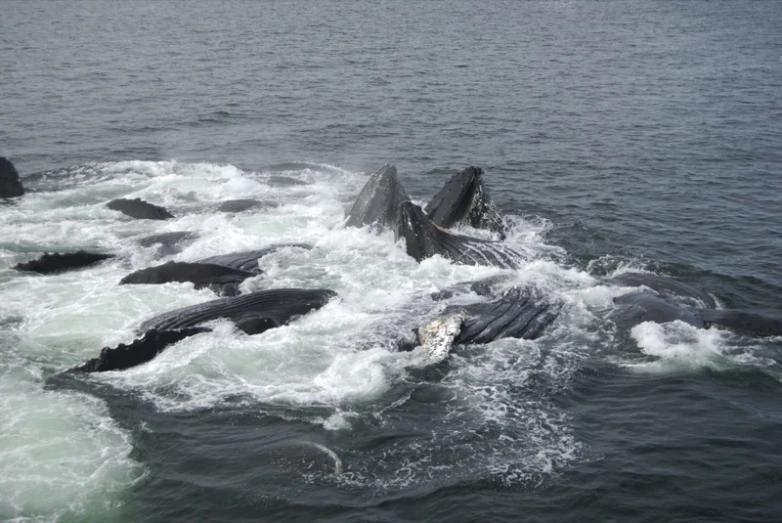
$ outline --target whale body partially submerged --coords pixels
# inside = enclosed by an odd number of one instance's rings
[[[110,201],[106,206],[110,209],[119,211],[128,216],[138,219],[164,220],[173,218],[175,217],[164,208],[144,201],[139,198],[131,199],[125,199],[121,198]]]
[[[202,258],[196,261],[200,263],[215,264],[240,270],[249,272],[253,274],[259,274],[262,272],[258,264],[258,262],[261,258],[285,248],[295,248],[308,250],[312,248],[312,245],[304,243],[281,243],[268,246],[260,249],[230,253]]]
[[[523,255],[514,249],[500,242],[485,240],[464,235],[452,233],[434,224],[419,206],[407,201],[400,204],[396,233],[398,237],[405,240],[407,254],[419,261],[437,255],[450,259],[459,264],[493,266],[512,269],[518,268],[524,259]]]
[[[113,348],[103,348],[99,356],[71,370],[75,371],[94,372],[126,369],[149,361],[169,345],[190,336],[212,330],[202,324],[223,318],[232,321],[237,328],[248,334],[259,334],[269,329],[284,325],[300,316],[322,307],[337,295],[334,291],[323,289],[271,289],[235,297],[223,298],[170,311],[154,317],[142,323],[139,330],[144,335],[129,344],[122,344]]]
[[[171,261],[164,264],[136,271],[126,276],[120,281],[120,285],[129,284],[159,284],[173,282],[193,282],[196,289],[209,287],[218,294],[227,296],[238,294],[238,285],[248,278],[254,277],[254,273],[217,264],[207,263],[175,262]]]
[[[630,327],[646,321],[658,323],[666,323],[678,320],[698,328],[706,328],[716,326],[760,336],[782,336],[782,317],[749,310],[733,309],[717,309],[715,298],[701,289],[669,277],[645,273],[624,273],[609,280],[613,284],[645,288],[618,296],[613,299],[615,307],[608,318],[620,325]]]
[[[4,157],[0,157],[0,198],[12,198],[22,196],[24,193],[24,189],[18,172],[11,161]]]
[[[477,229],[485,229],[495,232],[504,237],[508,229],[505,221],[491,201],[484,183],[482,169],[472,166],[452,176],[426,206],[424,210],[434,224],[445,228],[449,228],[457,225],[467,225]]]
[[[409,201],[409,197],[399,181],[396,168],[391,165],[386,165],[371,176],[362,189],[346,217],[345,226],[360,227],[367,225],[380,229],[392,227],[397,218],[399,207],[404,201]]]
[[[114,257],[114,254],[94,253],[82,250],[71,253],[45,253],[40,257],[34,260],[17,264],[13,268],[20,271],[35,272],[41,274],[55,274],[75,270],[94,265],[100,262]]]

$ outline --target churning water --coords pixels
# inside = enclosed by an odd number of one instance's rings
[[[590,3],[570,2],[435,2],[412,5],[365,2],[72,2],[5,2],[0,17],[0,153],[15,162],[29,193],[0,209],[0,519],[24,521],[313,521],[562,521],[766,521],[780,518],[782,365],[780,339],[648,322],[625,331],[608,320],[613,298],[627,290],[606,283],[604,277],[630,270],[670,275],[709,290],[724,307],[782,309],[782,35],[782,7],[775,2]],[[371,171],[393,162],[413,199],[424,203],[452,173],[472,164],[485,168],[488,191],[513,226],[507,242],[529,258],[511,277],[536,286],[565,306],[556,323],[537,341],[507,339],[459,350],[443,366],[428,367],[422,351],[398,352],[396,343],[437,312],[428,294],[460,281],[504,273],[495,268],[456,266],[437,256],[417,264],[388,233],[343,227],[344,215]],[[246,290],[286,287],[333,288],[340,298],[291,324],[253,337],[237,332],[228,322],[174,345],[145,365],[123,371],[64,378],[60,372],[97,355],[101,347],[131,341],[140,322],[157,313],[215,298],[189,284],[117,286],[128,272],[169,260],[189,260],[284,242],[309,242],[313,249],[284,248],[261,260],[262,274],[242,284]],[[41,254],[81,249],[118,255],[90,269],[50,276],[23,274],[10,267]],[[133,221],[104,206],[115,197],[137,197],[165,207],[178,218],[162,222]],[[137,242],[148,234],[188,230],[198,235],[169,257]],[[267,204],[235,214],[218,211],[219,202],[252,197]]]

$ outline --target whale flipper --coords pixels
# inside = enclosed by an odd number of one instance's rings
[[[137,240],[142,247],[149,247],[158,246],[158,250],[157,254],[161,256],[166,256],[176,254],[181,251],[179,244],[195,240],[199,234],[188,231],[174,231],[171,232],[156,234],[143,237]]]

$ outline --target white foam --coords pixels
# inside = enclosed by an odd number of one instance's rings
[[[226,322],[216,322],[215,331],[185,339],[146,364],[126,371],[97,374],[90,377],[141,395],[162,411],[189,411],[242,403],[258,408],[290,409],[290,415],[333,430],[348,430],[361,416],[378,416],[408,398],[395,392],[427,364],[423,351],[396,352],[391,335],[405,335],[433,312],[427,294],[462,281],[479,279],[505,272],[492,267],[458,266],[439,256],[416,263],[390,233],[343,227],[344,213],[367,178],[365,174],[314,164],[287,167],[284,175],[307,181],[307,185],[274,185],[270,172],[245,172],[233,166],[200,163],[132,161],[90,165],[74,174],[79,183],[59,192],[34,194],[0,213],[0,228],[9,233],[0,245],[9,254],[94,247],[118,254],[117,259],[86,270],[53,276],[7,274],[0,277],[0,317],[20,316],[13,330],[15,353],[25,367],[63,370],[96,356],[101,348],[132,340],[135,326],[154,314],[215,298],[209,290],[196,291],[191,284],[117,286],[118,281],[131,271],[162,262],[154,248],[138,248],[135,237],[187,229],[199,235],[172,259],[184,261],[284,242],[312,243],[312,250],[284,249],[263,259],[264,274],[245,283],[248,290],[282,287],[332,288],[341,298],[283,328],[248,337]],[[418,443],[394,469],[356,476],[345,475],[344,481],[387,482],[398,485],[443,475],[479,473],[517,481],[554,470],[578,455],[578,443],[570,432],[568,418],[544,397],[531,398],[523,389],[528,380],[543,372],[556,387],[566,388],[580,356],[572,339],[543,352],[539,343],[503,339],[482,352],[454,356],[451,370],[439,385],[451,399],[433,410],[443,410],[430,443]],[[532,260],[515,273],[516,283],[533,285],[567,305],[557,329],[568,334],[594,325],[591,308],[611,300],[608,288],[594,290],[594,279],[583,271],[558,265],[562,250],[546,244],[544,237],[551,224],[543,220],[514,217],[507,244],[527,254]],[[68,425],[61,435],[85,442],[79,452],[89,458],[102,445],[121,458],[107,476],[138,466],[127,460],[128,437],[112,424],[104,406],[70,392],[44,392],[38,387],[20,389],[18,399],[56,395],[61,405],[83,404],[86,411],[73,411],[82,422],[92,412],[100,429],[85,429],[83,424]],[[170,209],[178,218],[161,222],[133,220],[104,207],[106,200],[138,197]],[[235,214],[211,212],[209,204],[238,197],[274,201],[278,206]],[[64,488],[73,499],[91,500],[104,491],[96,481]],[[460,464],[433,457],[449,446],[466,460]],[[48,423],[49,411],[32,409],[27,424]],[[487,434],[481,444],[472,439],[474,432]],[[119,490],[129,485],[118,480],[112,483]],[[18,261],[3,258],[4,268]],[[31,470],[36,470],[36,457],[31,455]]]
[[[64,516],[78,518],[86,514],[99,514],[121,504],[121,494],[144,476],[144,467],[130,458],[131,446],[128,435],[115,424],[101,401],[81,393],[42,390],[40,375],[28,366],[22,367],[16,364],[0,364],[0,471],[0,519],[44,517],[54,519]]]
[[[708,368],[722,370],[736,366],[724,353],[726,346],[724,332],[717,329],[699,329],[678,320],[677,321],[661,324],[650,322],[644,322],[631,329],[631,335],[645,355],[655,357],[654,361],[630,364],[630,367],[640,371],[656,373],[673,373]]]

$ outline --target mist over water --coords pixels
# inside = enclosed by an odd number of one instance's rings
[[[15,162],[28,193],[0,207],[0,521],[294,521],[651,520],[766,521],[780,519],[777,479],[782,468],[776,445],[782,435],[780,340],[716,329],[699,330],[680,322],[622,327],[609,320],[615,297],[628,291],[605,280],[628,270],[668,275],[708,290],[722,307],[781,310],[782,200],[782,39],[782,7],[773,2],[591,3],[569,2],[450,2],[403,5],[381,2],[227,2],[218,9],[209,2],[58,3],[10,1],[0,17],[0,94],[0,153]],[[257,248],[281,242],[305,242],[313,249],[284,248],[260,261],[264,273],[241,284],[246,291],[286,287],[333,288],[340,298],[284,327],[247,337],[226,321],[170,347],[150,362],[128,370],[75,377],[60,374],[111,346],[132,341],[141,322],[157,313],[214,299],[213,292],[187,284],[117,285],[122,276],[151,265]],[[415,203],[425,203],[451,174],[471,164],[485,169],[488,192],[512,225],[506,243],[529,258],[518,271],[454,265],[438,256],[417,264],[388,233],[343,227],[344,215],[370,173],[392,162]],[[563,304],[562,314],[538,341],[508,339],[460,349],[438,367],[428,366],[422,349],[401,353],[396,346],[441,309],[428,295],[455,283],[504,273]],[[10,269],[43,253],[79,249],[116,254],[115,258],[81,271],[43,277]],[[135,221],[105,207],[106,201],[124,196],[163,205],[177,218],[162,222]],[[138,244],[149,233],[195,232],[176,255]],[[236,214],[218,211],[219,202],[251,198],[264,204]]]

